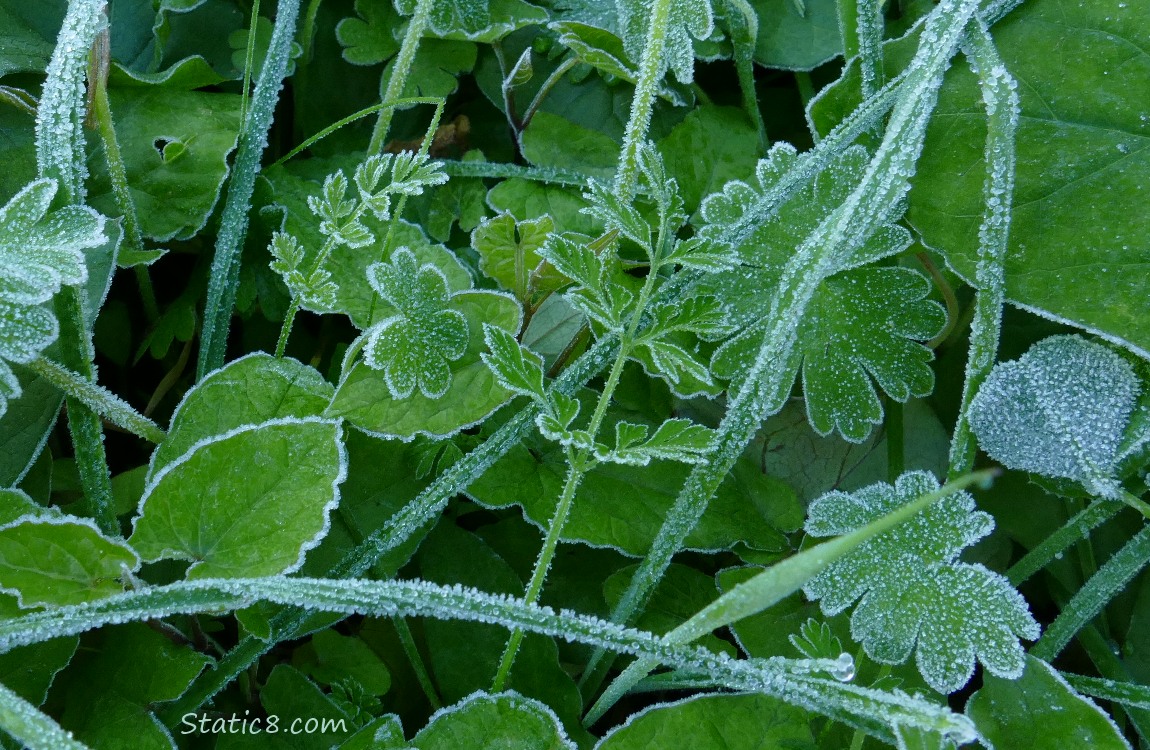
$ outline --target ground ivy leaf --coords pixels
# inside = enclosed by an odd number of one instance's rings
[[[817,746],[812,735],[809,713],[777,698],[764,695],[698,695],[672,703],[658,704],[632,715],[624,724],[611,731],[595,746],[595,750],[645,750],[658,747],[678,747],[696,750],[759,750],[763,748],[792,748],[796,750],[814,750]]]
[[[802,590],[809,598],[819,600],[824,614],[834,615],[859,602],[851,618],[851,633],[870,657],[881,663],[902,663],[914,650],[919,670],[931,688],[948,693],[959,689],[971,678],[977,658],[990,673],[1012,679],[1023,673],[1025,655],[1017,639],[1034,640],[1040,631],[1025,602],[1004,577],[981,566],[955,562],[962,550],[991,532],[993,517],[975,509],[973,498],[963,491],[946,497],[907,522],[862,544],[813,578]],[[940,487],[936,479],[926,472],[907,472],[893,486],[880,482],[850,494],[834,491],[812,502],[805,530],[814,538],[846,534]]]
[[[451,363],[463,357],[469,340],[469,331],[465,315],[447,306],[451,297],[446,276],[432,264],[420,264],[409,249],[400,247],[395,251],[389,264],[375,263],[367,268],[369,282],[382,299],[396,308],[397,314],[375,324],[365,333],[364,360],[372,369],[383,370],[385,381],[393,398],[404,399],[411,395],[417,387],[425,397],[436,399],[446,393],[451,384]]]
[[[484,324],[491,324],[513,334],[518,332],[522,319],[522,310],[511,296],[496,292],[473,290],[453,294],[449,301],[450,309],[466,318],[468,335],[465,351],[450,366],[450,386],[437,400],[415,391],[405,399],[396,399],[381,374],[362,363],[355,365],[340,385],[326,415],[344,417],[360,429],[381,437],[396,437],[407,440],[419,434],[437,438],[450,436],[463,428],[479,423],[513,395],[500,385],[480,357],[487,349],[482,335]]]
[[[158,748],[174,746],[169,731],[158,722],[151,710],[153,705],[176,699],[212,660],[187,645],[179,645],[142,622],[107,626],[85,636],[84,645],[67,670],[57,677],[55,691],[59,692],[62,708],[59,722],[91,747],[124,748]]]
[[[996,748],[1026,747],[1035,750],[1062,750],[1066,748],[1090,748],[1094,750],[1128,750],[1130,746],[1110,717],[1090,700],[1078,694],[1049,664],[1027,655],[1025,672],[1015,680],[986,675],[982,688],[971,697],[966,706],[966,713],[975,723],[981,735]]]
[[[305,552],[319,543],[328,529],[328,515],[338,502],[338,485],[345,479],[346,459],[340,422],[326,419],[286,417],[240,427],[199,441],[148,479],[130,542],[146,560],[177,559],[193,561],[187,577],[245,577],[292,572],[302,564]]]
[[[1121,487],[1116,477],[1122,436],[1136,405],[1141,387],[1132,365],[1107,347],[1076,336],[1054,336],[1038,342],[1016,361],[997,364],[970,404],[969,420],[981,446],[991,457],[1010,468],[1081,482],[1092,494],[1116,500]]]
[[[0,589],[16,595],[22,607],[71,605],[99,599],[122,591],[121,577],[125,570],[134,571],[139,567],[140,559],[134,551],[121,541],[104,537],[90,520],[59,516],[25,516],[0,527]]]
[[[714,26],[710,0],[672,0],[667,30],[664,41],[663,66],[659,76],[669,68],[680,82],[685,84],[693,82],[694,52],[692,38],[704,40],[712,33]],[[628,55],[633,60],[640,60],[646,45],[651,12],[649,5],[637,0],[617,0],[623,42]]]
[[[521,302],[530,303],[534,297],[554,291],[566,283],[567,279],[552,267],[544,263],[539,251],[547,238],[554,230],[554,222],[549,215],[518,223],[510,213],[503,213],[498,216],[484,221],[471,232],[471,246],[479,255],[479,267],[482,272],[499,283],[503,288],[513,293]]]
[[[496,746],[510,750],[575,750],[575,744],[569,740],[559,720],[548,706],[538,701],[508,691],[494,695],[478,692],[432,715],[430,721],[408,744],[416,750],[482,750]]]
[[[189,239],[203,228],[212,212],[228,173],[228,156],[236,145],[239,126],[240,96],[232,94],[172,90],[161,85],[143,88],[113,88],[109,94],[131,192],[143,234],[155,240]],[[104,157],[92,159],[93,176],[90,199],[93,206],[110,214],[118,213]]]
[[[151,458],[148,473],[149,480],[200,441],[231,431],[243,425],[256,424],[283,417],[301,418],[320,415],[331,400],[335,388],[314,369],[290,358],[278,359],[262,352],[256,352],[235,360],[210,373],[185,394],[172,417],[170,430]]]

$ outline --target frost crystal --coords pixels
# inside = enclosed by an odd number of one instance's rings
[[[964,686],[972,674],[976,658],[992,673],[1010,679],[1022,674],[1025,655],[1017,639],[1035,639],[1040,631],[1024,600],[1002,576],[980,565],[956,562],[962,550],[990,532],[994,524],[991,515],[975,510],[972,497],[964,492],[945,497],[912,519],[868,541],[830,565],[804,587],[804,594],[820,602],[823,612],[832,616],[859,602],[851,618],[851,631],[870,657],[882,663],[902,663],[915,651],[918,667],[927,683],[941,692],[952,692]],[[881,482],[853,493],[831,492],[812,502],[806,529],[811,536],[824,537],[849,533],[940,487],[936,479],[926,472],[908,472],[892,486]]]
[[[372,369],[383,370],[388,388],[395,399],[410,397],[417,386],[427,398],[439,398],[448,390],[452,377],[449,363],[458,360],[464,355],[469,339],[468,324],[463,314],[448,307],[451,296],[445,274],[429,262],[420,266],[415,256],[409,249],[401,247],[394,254],[390,264],[375,263],[368,267],[368,281],[381,298],[395,307],[398,313],[375,324],[365,332],[364,360]]]
[[[1121,488],[1115,476],[1123,432],[1135,407],[1141,386],[1131,365],[1109,348],[1077,336],[1054,336],[1037,343],[1018,360],[997,365],[971,402],[969,416],[971,427],[984,451],[1009,468],[1081,482],[1093,495],[1116,500]]]

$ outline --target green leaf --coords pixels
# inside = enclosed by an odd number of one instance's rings
[[[48,692],[58,673],[70,663],[79,645],[79,638],[74,636],[53,639],[42,643],[12,649],[0,655],[0,673],[4,674],[4,685],[9,688],[34,705],[39,706],[45,702]]]
[[[704,196],[719,190],[730,180],[746,179],[754,173],[757,158],[761,156],[758,135],[745,113],[736,108],[702,105],[689,112],[682,122],[676,125],[666,137],[658,141],[657,147],[666,164],[667,171],[677,182],[687,209],[692,212],[698,208]],[[699,153],[707,153],[707,159],[697,158]]]
[[[547,20],[547,12],[522,0],[433,0],[429,27],[436,36],[454,39],[466,39],[482,42],[492,42],[523,26],[542,23]],[[404,15],[413,15],[417,0],[395,0],[395,7]]]
[[[556,750],[574,750],[576,746],[568,738],[553,712],[547,705],[510,691],[493,695],[477,693],[435,714],[428,725],[408,743],[417,750]]]
[[[842,271],[822,281],[798,326],[800,342],[787,365],[794,377],[801,368],[811,427],[824,435],[836,430],[851,442],[862,442],[883,416],[882,406],[871,379],[896,401],[926,395],[933,389],[932,352],[913,340],[928,340],[945,326],[945,314],[940,305],[926,298],[931,288],[928,279],[916,271],[900,267],[856,268],[862,264],[903,251],[910,241],[907,232],[897,225],[886,225],[860,246],[846,249],[835,265]],[[845,198],[867,163],[865,150],[855,147],[842,154],[820,177],[781,208],[771,221],[757,228],[738,250],[743,265],[730,271],[713,274],[704,280],[702,289],[728,304],[734,322],[747,330],[715,351],[711,365],[713,374],[740,382],[761,342],[762,332],[771,314],[772,293],[793,250]],[[703,202],[704,236],[718,234],[720,228],[736,221],[756,198],[762,195],[793,162],[794,152],[785,146],[776,146],[756,170],[757,187],[734,181]]]
[[[667,460],[693,464],[705,461],[715,434],[710,428],[692,423],[689,419],[676,418],[667,420],[647,439],[647,427],[620,421],[616,425],[616,446],[614,450],[596,452],[596,458],[601,461],[608,461],[645,467],[653,459]]]
[[[242,577],[280,574],[302,566],[305,552],[319,543],[328,530],[328,515],[338,502],[338,486],[347,474],[340,422],[310,417],[284,417],[257,424],[244,425],[198,441],[179,457],[149,477],[130,542],[146,560],[177,559],[192,561],[187,577]]]
[[[759,20],[754,56],[755,62],[766,67],[800,71],[809,71],[842,54],[842,38],[839,28],[836,0],[778,0],[749,0]]]
[[[1146,357],[1150,349],[1150,319],[1143,312],[1150,283],[1150,216],[1142,208],[1150,157],[1150,118],[1143,103],[1150,97],[1150,57],[1139,42],[1150,34],[1150,9],[1144,3],[1118,2],[1079,3],[1075,0],[1034,0],[1013,11],[992,29],[1005,66],[1018,81],[1021,112],[1017,135],[1017,166],[1009,245],[1005,264],[1007,300],[1023,307],[1117,341]],[[953,66],[940,94],[910,197],[909,220],[968,282],[974,279],[978,230],[981,214],[986,117],[975,77],[964,61]],[[1046,52],[1056,49],[1078,62],[1066,69],[1052,63]]]
[[[261,72],[269,50],[273,31],[273,21],[261,15],[256,21],[254,31],[247,28],[236,30],[229,35],[227,41],[232,50],[231,61],[237,71],[245,71],[249,33],[254,33],[253,56],[253,64],[249,72],[251,80],[256,80]],[[293,75],[296,68],[296,61],[303,53],[303,47],[297,42],[292,42],[287,65],[287,76]]]
[[[365,333],[364,360],[372,369],[383,370],[388,389],[394,399],[406,399],[418,388],[426,398],[439,399],[449,390],[452,378],[450,363],[463,358],[470,337],[466,316],[449,307],[450,296],[447,277],[432,264],[420,264],[409,249],[401,247],[394,252],[389,265],[377,263],[368,267],[368,280],[383,300],[397,309],[397,314],[374,325]]]
[[[214,208],[229,170],[228,157],[236,145],[239,126],[240,96],[231,94],[176,90],[159,85],[143,88],[114,88],[108,91],[131,194],[143,234],[154,240],[187,239],[197,234],[205,225]],[[96,208],[112,216],[118,212],[104,158],[94,158],[90,202]]]
[[[537,297],[554,291],[566,283],[566,278],[549,265],[544,264],[539,252],[547,238],[554,230],[554,221],[548,216],[542,216],[537,219],[518,222],[509,212],[481,222],[471,233],[471,247],[479,254],[479,269],[517,297],[523,304],[529,304]]]
[[[352,636],[344,636],[330,629],[316,632],[309,642],[296,649],[292,656],[292,665],[321,684],[332,685],[349,678],[353,679],[374,696],[385,695],[393,682],[387,667],[362,639]]]
[[[141,561],[135,552],[121,541],[104,537],[91,521],[60,516],[42,515],[23,517],[0,527],[0,589],[16,595],[21,607],[60,606],[96,600],[122,591],[121,577],[125,571],[136,571]]]
[[[1024,600],[1002,576],[980,565],[955,562],[961,551],[989,533],[994,524],[991,515],[975,510],[973,498],[963,491],[944,498],[902,525],[866,542],[833,563],[804,586],[806,596],[820,601],[823,612],[832,616],[858,602],[851,620],[851,633],[871,658],[882,663],[903,663],[915,651],[918,668],[929,685],[940,692],[953,692],[967,683],[978,659],[990,673],[1013,679],[1024,671],[1024,653],[1017,639],[1035,639],[1040,631]],[[924,472],[907,472],[892,486],[881,482],[850,494],[834,491],[811,503],[806,530],[814,538],[846,534],[939,487],[936,478]]]
[[[344,18],[336,26],[336,36],[343,49],[342,58],[353,65],[373,65],[389,59],[398,52],[400,45],[399,35],[403,28],[402,22],[392,3],[369,0],[356,0],[354,7],[357,17]]]
[[[684,84],[693,82],[694,60],[694,50],[691,38],[703,40],[712,34],[714,26],[710,0],[673,0],[666,32],[663,42],[664,47],[659,74],[660,79],[669,68],[678,80]],[[632,60],[640,60],[647,41],[650,13],[649,5],[638,0],[620,0],[617,5],[625,49]]]
[[[438,39],[425,39],[419,45],[400,98],[419,97],[445,98],[455,92],[458,86],[458,77],[474,68],[477,57],[477,47],[473,42]],[[381,76],[380,96],[382,96],[395,62],[394,58],[387,66]]]
[[[482,355],[483,360],[494,373],[499,383],[507,390],[541,400],[546,398],[544,383],[544,375],[540,357],[520,346],[513,335],[503,329],[488,324],[484,326],[484,338],[491,353]]]
[[[638,78],[637,67],[624,50],[622,39],[610,30],[581,22],[568,20],[551,23],[550,28],[559,33],[558,42],[569,48],[580,61],[593,67],[605,76],[609,76],[635,84]],[[676,87],[661,83],[658,89],[658,95],[674,106],[685,106],[690,102]]]
[[[1028,747],[1037,750],[1076,750],[1081,747],[1096,750],[1126,750],[1130,747],[1111,718],[1090,700],[1076,693],[1052,667],[1039,659],[1027,656],[1024,674],[1013,680],[988,675],[984,678],[983,687],[970,698],[965,713],[974,720],[981,735],[996,748]]]
[[[274,667],[260,693],[260,700],[266,716],[260,726],[265,730],[259,734],[226,734],[221,740],[235,740],[227,743],[221,741],[217,746],[222,750],[262,750],[270,746],[272,750],[317,750],[331,748],[351,734],[354,728],[351,717],[334,701],[305,676],[291,666],[281,663]],[[272,716],[276,717],[277,732],[271,733]],[[297,734],[290,734],[294,721]],[[309,722],[314,729],[306,733]]]
[[[521,178],[512,178],[501,182],[488,192],[487,203],[495,212],[509,212],[519,221],[530,220],[546,214],[554,219],[556,232],[576,232],[586,235],[593,235],[601,229],[593,219],[581,212],[588,204],[579,190],[569,187],[542,183]]]
[[[537,167],[569,170],[606,179],[611,176],[619,155],[620,146],[616,139],[600,131],[572,121],[560,115],[545,111],[538,111],[520,137],[524,157]]]
[[[644,556],[686,478],[688,467],[682,464],[658,461],[642,468],[617,464],[602,464],[589,473],[581,486],[561,538],[567,541],[582,541],[595,546],[610,547],[632,556]],[[757,457],[740,462],[721,487],[686,543],[687,548],[702,550],[728,549],[742,541],[757,549],[777,548],[786,544],[776,528],[793,527],[800,515],[791,491],[780,482],[759,472]],[[467,489],[468,495],[487,507],[521,506],[528,519],[544,529],[550,521],[567,469],[563,447],[534,435],[508,453]]]
[[[63,394],[42,378],[25,370],[17,373],[20,396],[7,402],[6,409],[0,417],[0,486],[13,486],[22,481],[45,446],[63,401]]]
[[[450,365],[450,386],[437,400],[415,391],[405,399],[395,399],[384,377],[361,362],[354,366],[340,385],[326,415],[344,417],[361,429],[378,436],[408,439],[418,434],[436,438],[446,437],[481,421],[509,399],[511,394],[501,386],[480,357],[487,350],[482,333],[486,323],[515,334],[520,328],[522,313],[518,303],[509,296],[494,292],[474,290],[452,294],[449,311],[458,313],[465,319],[468,335],[465,351]]]
[[[90,746],[123,748],[170,747],[172,742],[168,730],[158,723],[151,711],[152,705],[177,698],[211,660],[187,645],[180,645],[142,623],[107,626],[85,637],[85,644],[66,671],[57,677],[55,690],[59,691],[62,709],[59,716],[61,724]]]
[[[335,390],[317,371],[292,359],[277,359],[263,352],[256,352],[235,360],[208,375],[187,392],[173,414],[169,433],[152,456],[148,472],[149,480],[201,441],[226,433],[240,427],[286,417],[305,418],[322,414]]]
[[[0,78],[15,72],[32,71],[39,72],[45,69],[54,47],[51,37],[46,37],[29,18],[21,17],[29,12],[18,3],[14,9],[0,4],[0,26],[4,31],[4,43],[0,51]],[[60,20],[58,15],[55,20],[57,28]]]
[[[595,750],[642,750],[677,747],[699,750],[761,750],[765,748],[786,748],[796,750],[813,750],[817,747],[810,726],[810,716],[804,711],[771,696],[753,695],[702,695],[667,704],[659,704],[633,715],[624,725],[613,730],[595,746]]]
[[[1123,489],[1116,477],[1121,442],[1142,388],[1131,364],[1109,348],[1076,336],[1056,336],[1039,341],[1016,361],[997,364],[970,404],[969,419],[981,446],[991,457],[1010,468],[1081,482],[1094,495],[1116,500]]]

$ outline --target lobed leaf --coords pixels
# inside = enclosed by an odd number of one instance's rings
[[[484,327],[484,338],[491,353],[482,355],[483,360],[494,373],[501,385],[510,391],[541,400],[546,398],[541,358],[520,345],[513,335],[498,327],[487,324]]]
[[[808,597],[819,601],[824,614],[834,615],[858,602],[851,619],[851,632],[872,659],[884,663],[902,663],[914,652],[919,670],[929,685],[941,692],[952,692],[964,686],[973,673],[976,658],[993,674],[1013,679],[1024,671],[1024,653],[1017,639],[1035,639],[1040,631],[1025,602],[1004,577],[980,565],[955,562],[961,551],[991,531],[994,518],[975,509],[971,496],[962,491],[945,498],[907,522],[865,543],[835,562],[803,587]],[[937,480],[925,471],[903,474],[893,486],[881,482],[850,494],[834,491],[812,502],[805,530],[813,537],[841,536],[939,487]]]

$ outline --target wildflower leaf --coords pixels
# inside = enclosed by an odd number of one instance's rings
[[[537,355],[521,346],[512,334],[498,327],[487,324],[484,328],[484,337],[491,354],[482,355],[483,361],[491,368],[500,384],[505,388],[516,393],[538,399],[546,398],[541,360]]]
[[[61,516],[26,516],[0,527],[0,590],[15,594],[21,607],[62,606],[96,600],[123,591],[120,579],[124,569],[134,571],[139,568],[140,558],[123,541],[104,537],[90,520]]]
[[[475,693],[433,715],[429,723],[409,743],[421,750],[463,750],[494,747],[519,748],[546,748],[550,750],[575,750],[576,745],[570,741],[558,717],[548,705],[512,691],[508,691],[492,695],[481,692]]]
[[[672,0],[665,38],[661,75],[669,68],[678,80],[684,84],[693,82],[694,50],[692,39],[706,39],[713,32],[714,22],[710,0]],[[649,4],[638,0],[617,0],[623,42],[628,55],[633,60],[640,60],[647,41],[651,10]]]
[[[549,264],[544,263],[539,251],[554,229],[554,220],[546,215],[532,220],[518,221],[509,213],[502,214],[482,222],[471,232],[471,247],[479,254],[479,269],[525,303],[529,303],[538,295],[551,292],[567,283],[567,279]]]
[[[391,3],[371,0],[356,0],[354,8],[357,17],[343,18],[336,26],[336,37],[343,49],[342,58],[349,63],[364,66],[377,64],[390,58],[398,51],[400,43],[396,36],[401,27],[401,20]]]
[[[821,282],[802,320],[796,321],[800,341],[787,365],[792,373],[786,387],[801,370],[810,425],[822,436],[837,431],[853,443],[865,440],[872,426],[881,422],[883,412],[872,379],[891,397],[899,401],[928,394],[933,389],[932,352],[918,343],[934,336],[946,325],[943,308],[929,299],[930,281],[914,270],[897,267],[858,267],[864,264],[905,250],[910,236],[898,225],[887,225],[858,247],[847,249],[836,261],[838,272]],[[844,199],[862,173],[867,155],[861,148],[850,148],[810,185],[785,204],[771,221],[756,229],[737,250],[742,265],[729,271],[713,274],[703,280],[703,291],[717,296],[731,311],[733,322],[746,330],[717,349],[711,363],[713,374],[739,382],[758,349],[783,266],[793,250]],[[705,200],[701,211],[706,222],[700,234],[707,238],[738,219],[750,204],[765,192],[793,162],[794,152],[786,146],[777,146],[756,168],[756,186],[735,180]]]
[[[197,441],[184,453],[148,477],[130,543],[146,560],[175,559],[192,561],[187,578],[271,576],[293,571],[302,565],[305,552],[318,544],[327,533],[330,513],[339,500],[338,486],[347,475],[342,426],[338,421],[313,417],[285,417],[256,424],[249,424]]]
[[[1006,467],[1080,482],[1096,496],[1114,499],[1121,488],[1116,477],[1123,434],[1136,405],[1141,387],[1133,368],[1125,359],[1110,349],[1077,336],[1056,336],[1041,340],[1016,361],[997,364],[972,401],[969,414],[971,426],[983,450]]]
[[[451,296],[444,273],[431,264],[419,264],[414,254],[407,248],[400,248],[394,253],[390,264],[377,263],[368,267],[369,281],[382,299],[395,307],[397,314],[372,326],[365,334],[364,360],[372,369],[382,370],[391,395],[397,399],[407,398],[417,387],[423,395],[433,399],[444,395],[451,384],[450,363],[461,358],[466,350],[469,338],[467,320],[461,312],[447,308]]]
[[[645,466],[653,459],[671,460],[686,463],[698,463],[705,459],[714,436],[713,430],[682,418],[675,418],[664,421],[648,439],[648,426],[622,422],[616,423],[616,447],[609,451],[597,451],[596,458],[600,460],[639,466]]]
[[[810,599],[819,600],[824,613],[833,616],[858,602],[851,619],[851,633],[874,661],[893,664],[905,662],[914,651],[920,674],[930,686],[946,694],[959,689],[971,678],[977,658],[991,674],[1013,679],[1023,673],[1025,654],[1017,639],[1035,639],[1040,631],[1025,602],[1004,577],[980,565],[956,562],[960,553],[993,529],[993,517],[975,509],[973,497],[961,491],[939,501],[909,521],[862,544],[810,580],[803,590]],[[816,538],[846,534],[939,487],[937,480],[927,472],[907,472],[893,485],[878,483],[852,493],[830,492],[811,503],[805,531]]]

